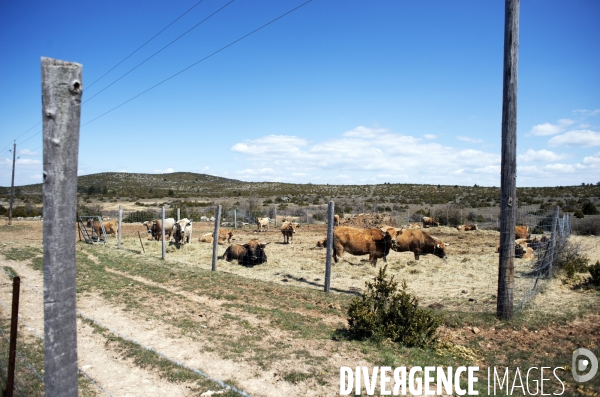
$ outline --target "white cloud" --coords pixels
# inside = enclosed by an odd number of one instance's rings
[[[542,150],[537,151],[530,149],[524,153],[518,156],[518,161],[527,162],[538,161],[549,162],[556,161],[562,159],[567,156],[563,154],[558,154],[554,152],[542,149]]]
[[[588,130],[574,130],[565,133],[561,135],[556,136],[552,138],[548,141],[548,146],[574,146],[587,147],[600,146],[600,133],[594,131]]]
[[[17,159],[16,162],[16,166],[24,166],[39,165],[43,163],[39,160],[31,159]]]
[[[171,167],[169,167],[163,170],[157,169],[153,170],[154,173],[162,174],[165,173],[172,173],[176,171]]]
[[[560,133],[564,131],[568,126],[576,122],[569,119],[559,119],[557,124],[545,123],[536,125],[530,130],[529,134],[536,136],[542,136],[555,135]]]
[[[583,109],[576,109],[578,110],[574,110],[573,113],[578,114],[579,114],[583,117],[586,117],[595,116],[599,114],[600,114],[600,109],[591,110]]]
[[[28,149],[23,149],[19,150],[18,148],[17,153],[17,155],[29,155],[31,156],[38,155],[38,152],[35,152]]]
[[[437,135],[433,134],[426,134],[425,133],[424,138],[429,140],[436,139],[437,137]]]
[[[482,143],[485,142],[481,139],[476,138],[472,138],[465,136],[457,136],[456,139],[467,142],[472,143]]]

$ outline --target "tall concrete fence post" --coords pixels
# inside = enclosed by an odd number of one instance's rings
[[[43,227],[44,341],[45,395],[59,397],[78,396],[77,334],[76,313],[76,254],[75,250],[76,230],[73,226],[73,221],[76,217],[77,191],[77,176],[82,88],[82,65],[75,63],[41,57],[42,79],[43,161]]]

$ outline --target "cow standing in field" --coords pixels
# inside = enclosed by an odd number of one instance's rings
[[[148,232],[152,237],[149,239],[154,239],[158,241],[162,238],[162,219],[157,219],[143,223],[147,227]],[[169,241],[171,238],[172,230],[175,223],[175,218],[165,218],[165,236]]]
[[[353,255],[369,255],[369,263],[375,267],[378,258],[386,258],[392,245],[395,241],[396,235],[396,228],[366,229],[362,229],[344,226],[339,226],[334,229],[333,238],[333,257],[335,262],[338,263],[338,256],[340,259],[345,251]]]
[[[478,230],[478,228],[477,224],[472,224],[474,225],[461,225],[457,226],[457,230],[462,231],[473,231]]]
[[[419,260],[420,255],[433,254],[441,258],[445,259],[447,255],[446,250],[447,244],[423,231],[419,229],[406,229],[398,231],[396,236],[396,240],[392,247],[393,250],[399,252],[413,252],[415,260]]]
[[[107,235],[111,234],[115,237],[117,236],[118,228],[118,221],[113,220],[111,221],[101,222],[104,228]],[[92,228],[98,237],[102,234],[102,227],[100,221],[96,221],[88,220],[86,226]]]
[[[178,221],[174,224],[173,231],[173,236],[176,244],[181,244],[190,243],[190,237],[192,233],[192,221],[185,218]]]
[[[438,221],[431,217],[423,217],[422,219],[424,228],[433,227],[439,227],[440,225],[440,223]]]
[[[253,267],[253,266],[267,262],[267,257],[264,249],[268,243],[260,243],[258,239],[254,239],[243,245],[235,244],[231,245],[219,259],[224,259],[230,262],[236,259],[240,265]]]
[[[284,244],[289,243],[291,243],[293,236],[296,232],[297,225],[295,223],[291,222],[287,221],[289,222],[284,222],[282,226],[281,227],[281,231],[283,235],[283,242]]]
[[[263,231],[265,226],[266,226],[268,232],[269,228],[269,218],[267,217],[265,218],[257,218],[256,222],[257,224],[257,228],[259,232]]]

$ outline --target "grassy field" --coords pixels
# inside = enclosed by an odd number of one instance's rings
[[[188,385],[192,396],[215,388],[214,384],[141,348],[148,336],[155,331],[168,338],[184,341],[180,360],[191,363],[229,383],[258,396],[285,395],[338,395],[340,366],[480,366],[480,395],[486,393],[488,367],[565,367],[570,366],[572,349],[585,346],[595,352],[600,342],[599,292],[594,290],[574,290],[557,278],[545,283],[532,300],[510,321],[499,321],[494,317],[498,257],[494,251],[499,237],[495,231],[462,232],[443,227],[431,229],[431,234],[450,243],[448,261],[425,255],[418,262],[408,253],[390,253],[387,270],[399,280],[406,280],[411,293],[418,297],[422,306],[432,306],[445,320],[439,331],[440,343],[434,348],[407,348],[388,343],[349,340],[346,335],[346,311],[350,302],[377,272],[363,257],[344,256],[343,261],[333,266],[332,293],[323,293],[325,250],[316,248],[314,243],[325,235],[325,226],[300,227],[291,244],[284,244],[280,231],[255,233],[250,229],[234,234],[237,244],[256,237],[267,244],[268,263],[251,268],[220,260],[217,272],[211,272],[211,244],[199,243],[196,239],[211,226],[195,224],[193,244],[182,246],[168,245],[166,260],[160,259],[160,242],[146,240],[142,233],[143,254],[137,233],[143,226],[131,224],[124,227],[123,249],[117,250],[114,238],[106,246],[77,243],[77,281],[78,307],[114,328],[129,329],[138,344],[114,335],[108,328],[82,319],[83,324],[104,341],[103,349],[133,367],[155,372],[166,382]],[[6,260],[4,269],[13,273],[24,273],[31,278],[42,271],[40,222],[19,222],[14,229],[0,226],[0,252]],[[566,380],[566,396],[592,396],[600,393],[600,377],[582,386],[573,382],[568,369],[560,379]],[[522,274],[531,264],[517,258],[515,301],[533,282]],[[42,368],[39,342],[34,338],[23,338],[23,351],[38,368]],[[594,261],[599,259],[598,238],[578,237],[586,246],[585,254]],[[546,391],[560,392],[560,383],[549,381]],[[94,395],[94,389],[84,382],[82,395]],[[24,380],[35,392],[37,379]],[[227,246],[220,246],[220,255]]]

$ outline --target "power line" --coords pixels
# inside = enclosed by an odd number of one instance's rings
[[[205,0],[201,0],[198,2],[182,14],[168,25],[148,40],[134,51],[101,76],[91,83],[87,88],[88,89],[101,79],[104,77],[121,64],[150,42],[151,41],[158,36],[190,11]]]
[[[145,46],[162,33],[197,6],[205,0],[200,0],[190,8],[187,10],[148,40],[122,60],[90,84],[87,88],[88,89],[120,65]],[[20,135],[13,139],[15,141],[42,123],[40,120],[37,124],[30,128]],[[4,155],[9,150],[7,150],[10,146],[10,144],[0,151],[0,156]],[[21,143],[20,144],[30,139],[34,136],[42,132],[40,131]],[[113,82],[111,85],[115,83]],[[103,88],[105,89],[109,87]]]
[[[161,52],[168,47],[190,32],[203,23],[218,13],[236,0],[232,0],[226,4],[210,15],[201,21],[159,50],[131,69],[98,92],[91,97],[84,101],[82,104],[86,103],[113,85],[133,71]]]
[[[124,105],[130,102],[166,82],[202,62],[208,59],[229,47],[246,38],[282,18],[311,2],[313,0],[309,0],[288,11],[272,20],[241,37],[228,44],[216,51],[185,68],[158,83],[120,104],[83,124],[82,127],[89,124]]]

